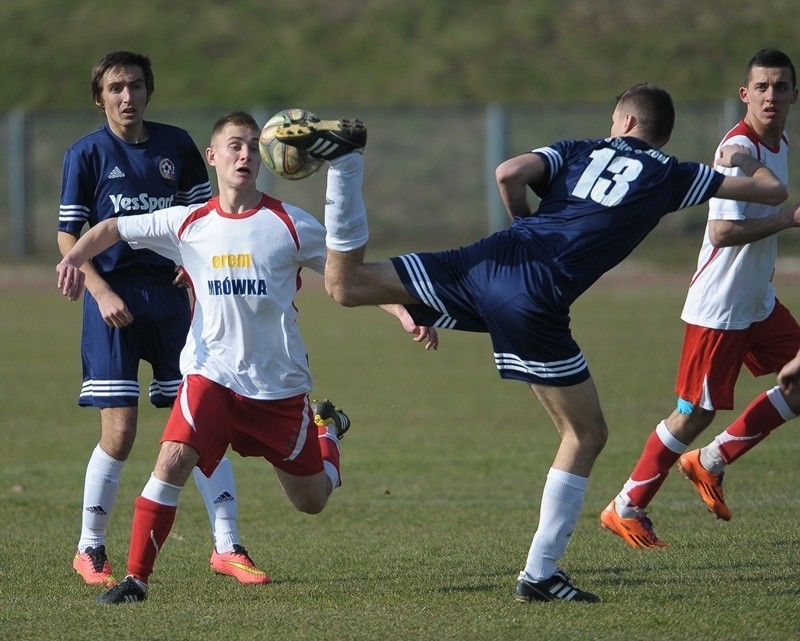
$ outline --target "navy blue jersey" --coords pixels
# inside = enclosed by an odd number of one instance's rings
[[[694,162],[681,163],[635,138],[614,138],[598,140],[564,141],[532,151],[542,157],[549,171],[540,184],[531,186],[542,199],[536,213],[515,219],[510,229],[497,232],[469,246],[444,251],[410,254],[390,259],[406,289],[420,304],[406,306],[416,324],[490,333],[496,364],[502,377],[553,386],[575,385],[589,378],[588,366],[570,331],[570,304],[604,273],[622,261],[668,212],[702,203],[714,196],[725,177],[706,165]]]
[[[549,169],[547,184],[531,186],[541,199],[537,212],[527,218],[515,218],[512,229],[534,246],[538,255],[559,271],[568,284],[569,292],[561,292],[574,300],[604,273],[621,262],[668,213],[705,202],[715,194],[725,176],[706,165],[694,162],[682,162],[651,147],[636,137],[576,141],[563,141],[532,151],[544,159]]]
[[[113,134],[107,124],[78,140],[65,152],[58,230],[78,236],[87,222],[90,227],[108,218],[146,213],[176,205],[203,203],[211,197],[212,191],[204,160],[188,133],[178,127],[147,121],[145,125],[149,133],[148,141],[129,144]],[[94,266],[101,275],[123,275],[129,273],[140,279],[149,275],[170,278],[174,271],[174,263],[150,250],[134,250],[126,243],[120,241],[93,259]]]

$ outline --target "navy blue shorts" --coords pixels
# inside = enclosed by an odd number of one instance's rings
[[[151,363],[153,379],[149,385],[150,402],[157,407],[171,407],[182,377],[179,366],[179,357],[187,336],[190,320],[190,305],[187,291],[168,282],[132,282],[108,280],[114,291],[124,300],[134,319],[130,326],[118,329],[108,326],[101,317],[96,301],[87,290],[84,299],[83,326],[81,349],[83,368],[83,382],[78,405],[102,408],[138,406],[140,392],[138,379],[140,360]]]
[[[496,363],[501,377],[552,386],[576,385],[590,377],[582,351],[572,337],[569,325],[569,303],[561,293],[557,272],[538,258],[527,244],[512,232],[504,231],[492,235],[470,246],[445,251],[409,254],[391,259],[400,278],[409,294],[420,300],[422,304],[406,306],[416,323],[420,325],[489,333]]]

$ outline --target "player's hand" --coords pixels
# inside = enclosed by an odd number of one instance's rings
[[[105,323],[111,327],[120,328],[130,325],[133,321],[133,317],[122,299],[109,288],[101,292],[94,295],[97,302],[100,313]]]
[[[438,350],[439,342],[438,331],[433,327],[428,327],[415,325],[409,332],[414,336],[413,341],[420,343],[425,341],[425,350]]]
[[[83,291],[85,280],[85,274],[78,268],[66,263],[62,260],[56,267],[57,275],[57,286],[68,300],[75,301],[79,298]]]
[[[793,204],[789,209],[787,213],[791,218],[794,227],[800,227],[800,202]]]
[[[190,287],[187,275],[185,271],[182,266],[177,266],[175,272],[175,277],[172,283],[178,287],[187,289]]]
[[[422,326],[417,325],[404,305],[396,304],[386,304],[379,306],[394,315],[399,319],[404,330],[412,334],[414,342],[420,343],[425,342],[425,350],[438,350],[439,340],[438,333],[435,328]]]
[[[733,156],[738,153],[748,156],[752,155],[749,148],[738,144],[731,144],[720,147],[716,161],[716,164],[726,167],[739,166],[733,162]]]

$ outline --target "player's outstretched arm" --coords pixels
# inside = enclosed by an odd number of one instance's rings
[[[96,225],[80,237],[73,247],[67,252],[56,267],[57,275],[57,287],[61,290],[63,295],[71,300],[77,300],[82,292],[84,287],[85,275],[80,268],[89,260],[118,241],[120,237],[117,226],[117,219],[109,219]]]
[[[740,220],[709,220],[709,240],[714,247],[740,246],[762,239],[787,229],[800,227],[800,202],[789,208],[783,208],[776,214],[762,218],[751,218]]]

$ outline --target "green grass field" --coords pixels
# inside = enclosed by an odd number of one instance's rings
[[[63,301],[53,286],[26,293],[2,291],[0,378],[0,511],[4,525],[0,543],[0,637],[9,640],[47,639],[406,640],[414,639],[657,640],[786,640],[800,637],[799,424],[782,428],[729,469],[725,485],[735,518],[726,524],[708,514],[686,480],[673,472],[650,509],[658,534],[672,544],[668,551],[634,551],[598,526],[598,513],[620,489],[654,423],[673,408],[672,385],[682,330],[679,316],[684,284],[606,282],[587,294],[573,309],[574,331],[590,362],[610,428],[610,439],[593,472],[582,516],[562,564],[580,586],[602,595],[603,604],[516,604],[512,591],[536,525],[541,488],[557,443],[554,429],[526,386],[498,379],[486,336],[444,332],[439,353],[424,353],[383,311],[340,309],[312,282],[297,299],[319,396],[329,396],[349,412],[354,426],[343,442],[343,485],[322,515],[311,517],[294,511],[263,461],[232,456],[240,495],[240,530],[251,555],[273,575],[274,584],[252,589],[208,569],[211,540],[206,514],[196,489],[187,487],[171,538],[160,555],[147,603],[100,608],[92,603],[99,590],[82,585],[69,564],[78,536],[84,467],[98,434],[98,416],[75,405],[80,380],[79,307]],[[165,413],[143,405],[137,445],[125,471],[107,542],[117,577],[123,574],[133,502],[150,474]],[[737,409],[775,381],[743,374],[738,387]],[[800,294],[788,278],[778,284],[789,307],[800,311]],[[734,415],[725,412],[701,439],[703,444]]]

